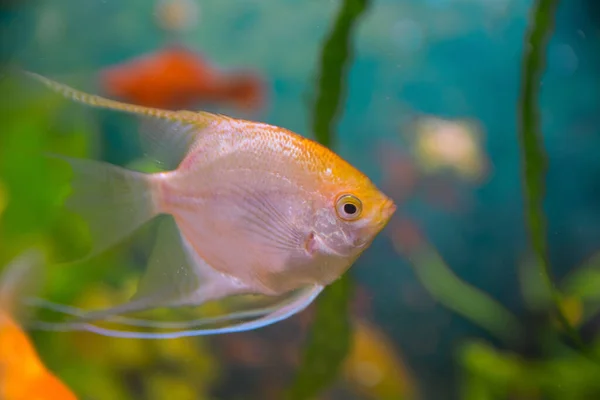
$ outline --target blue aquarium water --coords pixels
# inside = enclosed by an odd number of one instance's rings
[[[81,226],[58,211],[68,185],[65,171],[37,180],[44,168],[35,154],[48,151],[146,169],[134,119],[124,115],[75,105],[9,76],[14,67],[30,70],[90,93],[110,96],[100,76],[108,68],[178,43],[197,53],[223,77],[245,68],[261,78],[266,102],[251,108],[237,107],[241,94],[234,90],[198,90],[198,101],[189,107],[277,125],[311,138],[331,138],[331,147],[393,197],[399,211],[342,280],[305,312],[270,327],[246,333],[168,341],[140,341],[102,337],[88,333],[29,331],[45,363],[81,397],[103,399],[262,399],[307,398],[316,393],[323,399],[579,399],[600,397],[600,386],[592,377],[600,375],[598,322],[600,275],[593,259],[600,244],[600,108],[600,12],[595,1],[559,2],[545,55],[545,68],[539,85],[540,140],[548,162],[547,172],[525,185],[520,120],[523,55],[535,49],[524,41],[536,6],[554,1],[496,0],[352,0],[326,1],[256,0],[234,1],[62,0],[50,2],[27,2],[2,8],[0,54],[8,79],[2,84],[0,142],[0,265],[29,246],[42,247],[57,260],[70,257],[85,247]],[[121,303],[132,294],[152,241],[152,232],[144,231],[130,242],[80,268],[50,267],[44,297],[86,309]],[[542,211],[548,223],[535,238],[547,242],[551,278],[560,292],[553,300],[544,295],[548,287],[531,243],[525,189],[546,185]],[[566,335],[555,314],[557,300],[576,336]],[[534,170],[544,164],[527,152],[527,165]],[[30,202],[43,222],[25,218]],[[218,79],[206,72],[201,85],[217,85]],[[502,332],[514,324],[519,330],[509,340]],[[159,87],[160,76],[144,82],[148,89]],[[172,10],[156,8],[161,4],[172,5]],[[562,379],[563,371],[578,371]]]

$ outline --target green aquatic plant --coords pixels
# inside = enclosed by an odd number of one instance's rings
[[[582,400],[598,398],[600,391],[600,365],[576,353],[567,353],[562,356],[543,360],[530,360],[516,354],[495,349],[489,345],[478,341],[474,341],[459,347],[458,356],[463,367],[466,383],[462,389],[461,398],[465,400],[511,399],[544,400]]]
[[[6,207],[0,226],[0,264],[4,264],[27,247],[36,246],[49,250],[49,255],[54,258],[64,254],[73,244],[78,242],[76,233],[71,232],[71,223],[59,223],[60,204],[68,187],[67,174],[49,167],[42,155],[44,151],[52,151],[57,149],[72,154],[81,154],[86,151],[85,126],[81,119],[73,117],[67,125],[59,126],[64,111],[59,102],[54,102],[47,96],[36,97],[34,101],[27,91],[20,86],[17,80],[8,77],[0,81],[0,89],[3,99],[11,98],[10,102],[5,101],[0,108],[0,117],[2,121],[2,134],[0,134],[0,174],[6,199]]]
[[[347,273],[322,293],[316,301],[316,313],[302,362],[294,382],[288,393],[289,399],[305,399],[313,397],[328,386],[336,377],[349,350],[351,335],[351,325],[348,313],[349,302],[352,292],[352,281]],[[340,114],[340,106],[345,94],[343,89],[348,66],[352,58],[351,45],[351,35],[354,27],[369,5],[369,0],[344,0],[332,29],[323,46],[320,61],[320,75],[318,81],[318,90],[313,113],[313,129],[316,139],[325,146],[332,147],[335,142],[332,128]]]
[[[352,31],[361,15],[365,12],[369,4],[370,0],[344,0],[332,29],[321,51],[318,85],[318,92],[314,106],[312,129],[318,142],[330,148],[335,145],[335,138],[332,132],[332,127],[339,117],[340,107],[346,97],[345,84],[347,77],[349,61],[352,59],[351,38]]]
[[[537,322],[535,331],[528,331],[530,321],[519,321],[485,293],[475,289],[454,275],[434,248],[423,241],[417,249],[410,250],[409,258],[419,279],[431,295],[442,304],[503,340],[510,350],[501,351],[479,341],[470,340],[458,347],[458,360],[462,368],[461,399],[476,400],[515,398],[522,399],[578,399],[597,398],[600,392],[597,378],[600,372],[596,356],[600,341],[598,337],[593,338],[589,349],[585,348],[575,328],[589,321],[600,312],[600,296],[596,293],[600,279],[600,256],[595,256],[567,276],[559,285],[554,283],[550,270],[547,239],[546,216],[543,208],[547,161],[540,130],[539,99],[540,80],[544,70],[547,44],[553,29],[558,0],[539,0],[532,9],[531,24],[526,33],[519,107],[519,135],[525,203],[525,213],[533,254],[519,269],[523,295],[529,311],[537,316],[552,310],[556,319]],[[556,327],[562,329],[581,352],[571,349],[558,339]],[[531,349],[533,339],[536,357],[522,354],[523,346]]]
[[[352,331],[350,318],[348,314],[349,300],[352,293],[352,280],[346,277],[341,279],[322,294],[323,299],[317,302],[315,318],[300,369],[297,374],[288,398],[292,400],[299,400],[312,398],[335,380],[349,351]]]
[[[553,282],[548,252],[547,235],[547,220],[544,210],[545,182],[548,163],[543,144],[543,140],[540,125],[539,104],[539,89],[546,62],[546,48],[553,31],[555,16],[559,0],[537,0],[532,12],[532,22],[527,31],[524,47],[521,84],[521,93],[519,103],[519,118],[518,129],[522,162],[522,172],[525,203],[525,214],[529,231],[530,239],[540,270],[540,276],[544,281],[555,306],[556,314],[565,331],[578,346],[582,346],[579,336],[568,320],[561,308],[561,295]]]
[[[18,254],[29,248],[37,248],[47,255],[51,262],[68,255],[79,242],[77,229],[73,221],[60,221],[60,204],[68,187],[68,177],[64,172],[50,168],[41,155],[46,151],[62,151],[75,155],[83,154],[87,149],[87,123],[73,115],[66,123],[62,118],[65,110],[59,102],[55,102],[48,96],[31,96],[12,75],[6,74],[0,81],[0,91],[3,100],[0,105],[0,117],[3,126],[0,135],[0,177],[2,212],[0,216],[0,265],[5,265]],[[48,357],[50,348],[44,345],[50,335],[35,335],[34,340],[41,357],[49,369],[57,373],[61,378],[65,377],[61,368],[61,356]],[[59,275],[58,266],[47,266],[46,276]],[[42,285],[62,290],[49,280]],[[66,376],[65,383],[70,387],[74,382]],[[70,281],[66,285],[74,286],[75,282]],[[28,316],[29,310],[24,310]]]
[[[458,278],[434,248],[429,245],[424,245],[417,251],[411,252],[410,257],[411,262],[414,266],[414,270],[419,279],[432,296],[448,308],[486,330],[506,343],[514,344],[522,332],[517,318],[497,301],[484,292],[470,285]]]
[[[576,352],[554,340],[554,332],[548,332],[544,335],[537,335],[546,357],[539,359],[526,358],[513,353],[499,351],[486,344],[475,342],[467,343],[459,349],[459,357],[465,378],[462,395],[465,400],[509,398],[546,399],[581,399],[598,398],[600,391],[599,381],[600,367],[595,356],[600,344],[597,337],[589,350],[585,348],[574,326],[593,315],[594,310],[586,315],[581,310],[583,301],[598,301],[592,286],[598,282],[598,256],[594,257],[563,280],[560,292],[551,275],[546,234],[546,218],[543,208],[545,192],[545,177],[548,163],[543,146],[538,105],[540,81],[544,68],[547,43],[552,32],[558,0],[539,0],[532,11],[532,21],[527,33],[523,63],[521,94],[519,109],[519,135],[523,168],[523,181],[526,205],[525,212],[535,258],[527,263],[521,271],[524,296],[530,307],[537,311],[552,307],[563,329],[582,352]]]

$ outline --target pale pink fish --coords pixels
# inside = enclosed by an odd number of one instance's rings
[[[71,99],[93,106],[136,114],[141,120],[141,135],[148,154],[173,170],[149,175],[96,161],[67,159],[74,171],[73,193],[68,203],[88,221],[94,244],[94,255],[127,237],[143,224],[161,214],[170,215],[159,228],[157,244],[134,297],[127,303],[105,310],[87,313],[51,303],[45,305],[82,317],[76,322],[57,323],[45,327],[55,329],[82,329],[120,337],[161,338],[243,331],[264,326],[291,316],[307,307],[325,286],[338,279],[367,247],[388,222],[396,208],[392,200],[379,191],[367,177],[328,149],[313,141],[279,127],[202,112],[160,110],[118,102],[80,92],[36,74],[27,73],[52,89]],[[190,329],[216,320],[189,321],[181,326],[182,330],[167,333],[114,331],[98,327],[89,322],[122,318],[120,314],[162,307],[193,306],[239,294],[280,296],[274,306],[226,315],[217,320],[229,325],[213,329]],[[228,322],[243,315],[254,319],[241,323]],[[130,320],[131,325],[144,325],[140,320]]]

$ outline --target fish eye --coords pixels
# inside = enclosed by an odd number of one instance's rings
[[[342,196],[338,198],[336,205],[336,210],[337,214],[341,219],[349,221],[354,220],[360,217],[362,210],[362,204],[360,200],[356,197],[352,195],[347,194]]]

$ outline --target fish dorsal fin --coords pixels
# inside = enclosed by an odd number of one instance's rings
[[[203,129],[184,120],[177,120],[150,118],[144,117],[140,119],[140,126],[139,130],[142,137],[142,147],[146,155],[156,161],[159,166],[167,170],[175,169],[181,162],[192,148],[198,133]],[[168,145],[165,145],[165,135],[169,135],[168,141]]]
[[[96,95],[86,93],[32,72],[23,71],[26,76],[40,82],[53,91],[69,99],[89,106],[133,114],[140,120],[140,133],[142,145],[148,156],[152,158],[167,169],[174,169],[181,162],[192,146],[199,134],[214,124],[227,118],[226,117],[202,111],[194,112],[185,110],[175,111],[146,107],[112,100]]]

